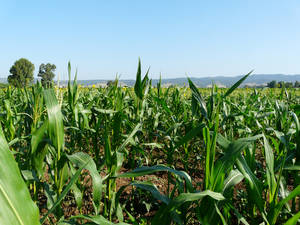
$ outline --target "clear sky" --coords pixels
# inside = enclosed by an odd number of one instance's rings
[[[161,72],[163,78],[182,77],[198,77],[218,75],[240,75],[254,69],[256,73],[273,73],[300,74],[300,0],[194,0],[105,0],[87,0],[83,1],[53,0],[26,0],[0,0],[0,77],[6,77],[9,73],[9,69],[16,60],[23,57],[28,59],[35,64],[35,76],[41,63],[55,63],[61,79],[66,79],[67,63],[70,59],[73,69],[78,68],[78,79],[113,79],[117,73],[121,75],[121,79],[134,78],[137,67],[138,57],[141,57],[144,72],[150,66],[150,73],[152,78],[157,78]]]

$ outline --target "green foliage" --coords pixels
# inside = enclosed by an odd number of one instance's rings
[[[274,80],[270,82],[266,85],[270,88],[274,88],[278,87],[277,82]]]
[[[10,71],[9,71],[11,75],[8,76],[8,81],[10,85],[18,87],[24,87],[31,83],[33,80],[34,65],[28,60],[24,58],[20,58],[22,59],[17,60],[14,64],[10,69]]]
[[[55,76],[54,72],[56,68],[57,67],[53,64],[48,63],[46,64],[41,64],[39,68],[38,76],[41,77],[41,81],[43,86],[46,87],[52,87],[53,85],[53,79]]]
[[[14,159],[12,152],[11,152],[3,134],[1,127],[0,128],[0,192],[0,201],[1,207],[0,220],[0,224],[8,224],[23,225],[30,224],[35,225],[39,224],[39,212],[37,207],[31,199],[30,194],[27,188],[25,183],[22,178],[17,164]]]
[[[0,123],[2,130],[0,137],[0,185],[11,197],[21,219],[27,218],[26,224],[38,224],[38,213],[33,201],[38,204],[41,212],[40,222],[46,224],[151,224],[270,224],[299,224],[299,210],[300,126],[299,122],[300,108],[300,90],[287,88],[250,90],[238,88],[249,75],[243,77],[228,89],[219,89],[214,85],[209,89],[200,89],[188,78],[189,87],[162,87],[161,81],[153,88],[148,77],[149,69],[142,78],[141,65],[139,60],[135,87],[119,87],[117,79],[105,88],[92,88],[80,87],[77,83],[77,72],[72,83],[70,62],[68,66],[69,80],[67,88],[59,88],[43,87],[40,82],[29,88],[14,88],[8,87],[0,90]],[[1,224],[20,224],[17,222],[6,222],[14,218],[4,192],[0,190],[1,209],[6,213],[0,213]]]
[[[281,81],[277,83],[278,82],[274,80],[270,82],[267,85],[267,87],[272,88],[294,88],[292,87],[296,88],[300,87],[300,85],[299,81],[295,81],[294,85],[292,82],[287,82]]]

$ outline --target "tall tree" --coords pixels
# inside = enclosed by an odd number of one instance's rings
[[[52,81],[55,76],[54,72],[56,68],[57,67],[53,64],[48,63],[46,64],[41,64],[39,68],[39,71],[38,76],[42,78],[41,81],[43,86],[46,87],[51,87],[53,82]]]
[[[270,82],[267,84],[267,87],[272,88],[276,88],[278,86],[276,81],[274,80]]]
[[[17,87],[24,87],[26,86],[33,81],[33,73],[35,68],[33,64],[28,60],[24,58],[20,58],[22,59],[17,60],[14,64],[10,69],[10,75],[8,76],[8,80],[9,84],[10,84]]]

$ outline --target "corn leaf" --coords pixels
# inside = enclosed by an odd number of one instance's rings
[[[43,224],[49,215],[49,214],[53,212],[58,205],[59,207],[60,202],[64,199],[68,192],[70,191],[74,184],[78,179],[80,175],[82,170],[86,165],[85,163],[84,165],[82,165],[72,177],[69,182],[60,195],[54,203],[51,209],[47,211],[47,212],[41,220],[40,219],[41,224]],[[87,164],[89,163],[88,161]]]
[[[78,152],[67,156],[70,161],[79,167],[85,166],[83,167],[89,171],[93,181],[93,201],[99,206],[101,200],[102,190],[102,179],[99,173],[98,173],[96,165],[93,159],[87,154],[82,152]]]
[[[300,210],[299,212],[289,219],[284,225],[294,225],[299,224],[300,220],[299,222],[300,218]]]
[[[35,225],[39,224],[39,211],[37,207],[32,200],[30,194],[22,177],[19,169],[9,148],[3,133],[1,126],[0,127],[0,224],[6,225],[10,224],[19,225],[26,225],[30,224]]]
[[[58,160],[60,157],[60,153],[62,149],[63,151],[64,145],[64,131],[63,118],[60,107],[56,98],[55,93],[53,89],[49,89],[44,91],[44,97],[48,115],[49,126],[48,127],[49,131],[49,135],[52,142],[57,151],[58,155]]]
[[[239,87],[242,82],[253,72],[253,70],[251,71],[243,77],[232,86],[230,87],[224,95],[223,98],[225,98],[231,94],[235,89]]]
[[[188,188],[191,190],[193,189],[192,186],[191,178],[190,177],[186,172],[182,171],[175,170],[163,165],[155,165],[157,166],[147,167],[142,167],[135,169],[132,171],[117,175],[116,177],[135,177],[147,175],[155,173],[155,172],[166,171],[173,173],[179,176],[184,178],[186,182]]]

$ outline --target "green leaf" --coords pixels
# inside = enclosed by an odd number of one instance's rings
[[[141,182],[138,181],[130,183],[130,185],[134,186],[139,188],[150,192],[154,198],[158,200],[163,202],[163,203],[167,204],[171,201],[170,200],[167,196],[161,194],[157,188],[153,183],[149,182]]]
[[[285,165],[283,169],[286,170],[291,170],[300,171],[300,165],[286,165],[286,167]]]
[[[202,130],[202,128],[206,125],[203,123],[199,125],[200,126],[195,127],[192,129],[183,137],[177,142],[175,148],[177,148],[186,143],[199,134]]]
[[[103,217],[104,216],[99,215],[95,216],[83,215],[80,215],[76,216],[70,217],[70,220],[78,219],[87,220],[93,222],[94,224],[101,225],[130,225],[126,223],[121,222],[123,223],[116,223],[116,224],[112,222],[111,222]]]
[[[142,81],[142,88],[144,93],[147,84],[149,80],[148,76],[150,68],[151,67],[149,67]]]
[[[108,134],[106,134],[105,137],[105,144],[104,149],[105,154],[104,154],[106,166],[109,168],[110,168],[112,164],[112,160],[111,147],[110,138]]]
[[[282,209],[282,208],[287,202],[300,195],[300,185],[298,185],[287,197],[283,199],[277,204],[273,210],[271,208],[271,213],[268,215],[270,215],[269,219],[271,222],[271,224],[275,224],[276,221],[278,216],[279,216],[280,212]]]
[[[219,215],[223,225],[227,225],[227,223],[224,217],[218,207],[216,203],[214,203],[215,207],[215,209],[218,215]]]
[[[82,166],[89,171],[93,181],[93,200],[97,205],[99,207],[102,195],[102,179],[99,173],[98,173],[96,165],[94,161],[88,154],[81,152],[77,153],[72,154],[74,155],[67,155],[68,159],[73,163],[79,167],[81,168]]]
[[[34,154],[43,141],[43,140],[46,136],[46,132],[48,128],[48,120],[46,120],[40,128],[36,130],[35,131],[32,135],[31,142],[31,153]]]
[[[223,157],[219,158],[215,164],[214,174],[211,178],[213,183],[213,189],[221,187],[221,186],[217,184],[223,183],[223,179],[226,173],[231,169],[237,158],[241,155],[241,151],[245,149],[252,142],[256,140],[261,137],[262,137],[262,135],[258,135],[251,137],[246,138],[242,138],[232,142],[230,142],[230,144],[223,138],[220,139],[221,135],[218,135],[217,140],[218,143],[222,143],[226,148],[225,149],[225,153]]]
[[[253,71],[253,70],[251,71],[243,77],[232,86],[227,91],[224,95],[223,98],[225,98],[231,94],[237,87],[238,89],[238,85],[239,87],[240,85]]]
[[[193,189],[191,179],[189,175],[186,172],[182,171],[175,170],[163,165],[155,165],[157,166],[147,167],[141,167],[133,170],[133,171],[120,174],[115,177],[117,177],[121,178],[122,177],[131,177],[129,178],[135,177],[142,176],[155,173],[155,172],[166,171],[173,173],[179,176],[184,178],[188,187],[190,191]]]
[[[276,182],[274,170],[274,157],[272,149],[268,141],[265,136],[263,136],[264,142],[264,146],[266,162],[267,174],[267,180],[270,191],[269,203],[270,202],[272,202],[274,197],[275,197],[274,195],[276,191]]]
[[[225,180],[224,182],[223,193],[227,193],[225,192],[230,189],[232,187],[241,182],[244,178],[244,176],[239,171],[235,169],[236,170],[231,170],[229,174]]]
[[[60,105],[59,105],[55,95],[55,93],[53,89],[46,89],[48,90],[44,90],[44,96],[46,107],[47,108],[49,125],[48,127],[49,131],[49,135],[52,142],[57,151],[58,157],[59,160],[60,158],[60,153],[64,148],[64,132],[63,117],[61,111]]]
[[[78,208],[81,209],[83,200],[83,194],[76,184],[73,184],[73,185],[71,189],[74,195],[75,200]]]
[[[246,161],[243,156],[240,155],[236,163],[239,170],[244,176],[247,181],[248,181],[250,188],[251,193],[248,194],[257,205],[260,211],[264,214],[264,208],[263,206],[264,202],[261,195],[262,195],[262,184],[258,179],[253,173],[249,167]]]
[[[141,123],[138,123],[127,138],[117,150],[118,152],[122,152],[123,150],[127,153],[128,153],[125,148],[130,141],[136,133],[136,132],[140,130],[141,126]]]
[[[215,200],[220,201],[225,199],[223,195],[221,193],[213,192],[209,190],[206,190],[206,191],[194,193],[183,193],[179,194],[176,198],[172,199],[169,204],[165,207],[163,207],[157,212],[156,213],[151,223],[153,225],[167,224],[171,224],[171,213],[175,211],[183,204],[187,202],[191,202],[200,200],[203,198],[208,196]]]
[[[43,163],[46,155],[48,151],[47,149],[47,145],[49,142],[49,140],[45,138],[47,138],[46,132],[48,128],[48,120],[46,120],[40,128],[36,130],[35,131],[32,135],[31,142],[31,152],[33,156],[33,163],[35,168],[39,175],[40,176],[44,175],[43,174]]]
[[[83,168],[87,165],[85,163],[84,165],[82,165],[72,177],[69,182],[60,195],[50,210],[48,210],[44,217],[40,220],[41,224],[43,224],[49,215],[49,214],[53,212],[57,206],[59,206],[60,203],[65,197],[79,177]],[[90,162],[88,160],[87,164]]]
[[[192,79],[188,78],[189,85],[191,90],[192,90],[192,97],[195,103],[197,102],[199,107],[200,107],[200,110],[203,116],[207,119],[208,119],[208,115],[207,111],[206,104],[200,93],[198,89],[191,80]],[[193,105],[193,102],[192,103]]]
[[[117,112],[118,111],[106,109],[93,108],[95,109],[95,111],[105,114],[113,114]]]
[[[10,224],[17,225],[26,225],[30,224],[34,225],[39,224],[39,211],[37,207],[32,200],[30,194],[22,177],[19,169],[17,163],[16,163],[12,154],[10,151],[2,130],[0,125],[0,213],[0,224],[6,225]]]
[[[139,58],[137,73],[136,76],[136,81],[134,86],[134,90],[136,95],[139,99],[142,99],[143,98],[142,93],[142,88],[143,90],[142,86],[141,73],[141,62]]]
[[[295,225],[299,223],[300,215],[300,210],[299,212],[289,219],[284,225]]]

